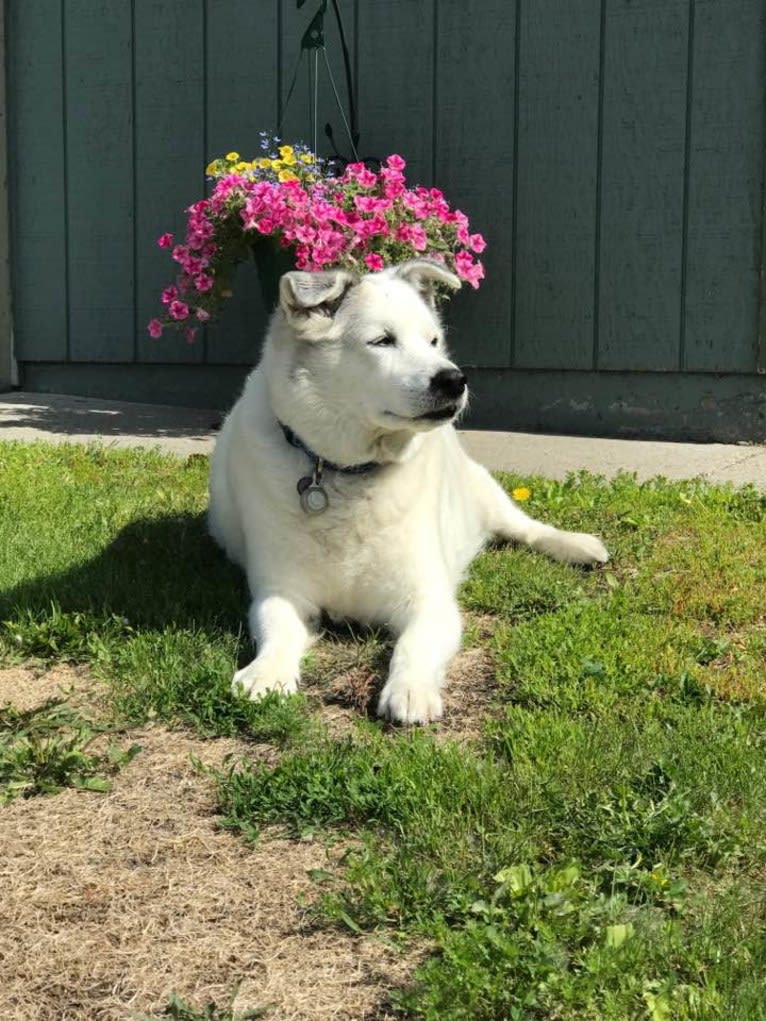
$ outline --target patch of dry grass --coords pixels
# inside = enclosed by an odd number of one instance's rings
[[[124,739],[141,744],[142,752],[115,778],[113,791],[105,795],[68,789],[55,797],[20,800],[4,808],[0,842],[0,880],[3,890],[3,923],[0,929],[0,1017],[8,1021],[117,1021],[161,1010],[173,993],[192,1003],[227,1002],[239,982],[235,1008],[272,1006],[267,1016],[276,1020],[385,1018],[384,995],[408,976],[414,962],[379,941],[312,926],[298,900],[310,901],[317,892],[308,870],[332,870],[335,853],[318,842],[291,841],[267,834],[257,845],[249,845],[217,827],[214,782],[194,768],[192,757],[218,767],[227,754],[252,755],[253,747],[236,740],[203,741],[188,734],[158,727],[127,732]],[[0,692],[28,708],[70,686],[86,700],[94,688],[85,672],[60,669],[41,676],[29,670],[0,671]]]
[[[23,711],[36,708],[49,699],[65,698],[72,709],[89,708],[99,710],[103,708],[103,700],[98,686],[88,668],[63,664],[50,667],[17,666],[0,670],[0,704],[10,703],[17,709]]]

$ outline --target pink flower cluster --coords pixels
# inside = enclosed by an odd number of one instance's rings
[[[175,283],[161,293],[166,316],[149,322],[149,335],[159,338],[165,325],[185,325],[187,338],[193,340],[197,323],[207,322],[230,294],[229,285],[233,265],[247,257],[250,245],[259,237],[268,237],[294,254],[295,268],[311,272],[336,265],[364,273],[420,256],[440,261],[476,289],[485,272],[477,256],[486,248],[482,234],[470,233],[468,218],[459,210],[452,211],[439,188],[407,188],[404,174],[405,160],[392,154],[377,173],[361,163],[350,163],[341,177],[316,176],[312,181],[263,179],[252,173],[228,173],[218,179],[211,196],[189,207],[185,243],[176,245],[170,233],[158,238],[159,247],[169,248],[181,271]]]

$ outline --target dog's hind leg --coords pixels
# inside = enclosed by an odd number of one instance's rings
[[[309,622],[313,615],[312,608],[281,595],[270,594],[253,600],[249,615],[251,633],[257,644],[257,656],[250,664],[235,673],[232,684],[234,694],[244,694],[255,700],[271,690],[287,694],[296,692],[299,679],[301,658],[311,642]]]
[[[474,491],[480,503],[483,520],[489,535],[500,540],[522,543],[559,561],[574,564],[605,563],[609,558],[609,554],[599,538],[591,534],[561,530],[532,518],[513,502],[501,487],[482,466],[472,462]]]

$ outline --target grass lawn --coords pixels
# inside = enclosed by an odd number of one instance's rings
[[[7,705],[0,713],[0,801],[51,793],[73,785],[99,791],[142,753],[92,741],[106,728],[159,720],[212,739],[240,737],[273,753],[239,758],[216,771],[221,825],[251,842],[276,825],[284,835],[345,847],[326,869],[312,870],[315,925],[388,939],[392,956],[418,940],[430,951],[407,983],[391,989],[384,1016],[462,1021],[614,1019],[755,1021],[766,1016],[766,494],[701,484],[574,477],[563,483],[503,475],[503,485],[530,488],[529,512],[562,527],[599,532],[614,557],[606,568],[587,572],[558,565],[520,549],[491,549],[477,560],[462,590],[466,656],[485,664],[481,704],[459,685],[446,723],[421,730],[391,729],[368,717],[386,665],[384,636],[343,630],[325,636],[307,658],[305,695],[253,704],[231,697],[229,683],[235,664],[249,656],[244,581],[204,534],[207,459],[180,460],[139,451],[4,444],[0,446],[0,666],[34,662],[86,664],[105,684],[108,708],[99,720],[81,718],[63,702],[25,713]],[[230,1011],[173,1003],[162,1016],[229,1019]],[[343,727],[328,711],[339,673],[348,680]],[[463,693],[472,725],[460,724]]]

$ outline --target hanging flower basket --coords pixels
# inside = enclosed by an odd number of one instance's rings
[[[255,267],[264,305],[269,310],[273,309],[278,302],[280,277],[285,273],[295,269],[294,251],[278,246],[271,238],[263,237],[257,237],[251,243],[250,248]]]
[[[147,327],[152,337],[161,337],[165,326],[182,327],[191,342],[198,326],[218,316],[230,295],[235,266],[253,258],[266,305],[275,307],[280,276],[291,269],[314,271],[338,266],[363,274],[417,257],[436,259],[476,289],[484,275],[483,265],[476,257],[486,247],[482,234],[470,233],[468,218],[459,210],[452,210],[440,189],[406,186],[404,160],[398,155],[389,156],[377,172],[359,162],[349,164],[341,175],[303,145],[278,145],[278,140],[262,135],[263,156],[247,162],[234,151],[208,165],[207,174],[214,182],[212,194],[189,207],[185,241],[177,245],[172,234],[162,234],[157,244],[170,250],[181,271],[174,282],[163,291],[164,316],[152,319]]]

